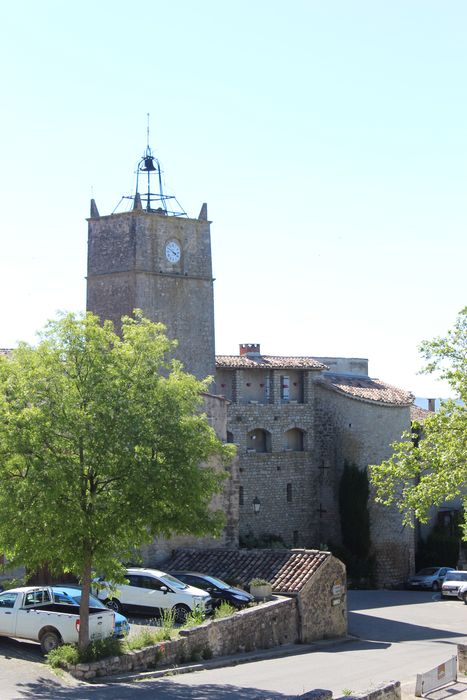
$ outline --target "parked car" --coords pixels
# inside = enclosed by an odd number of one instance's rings
[[[10,636],[16,638],[32,640],[40,643],[42,652],[46,654],[62,643],[78,643],[80,622],[79,611],[74,605],[71,611],[68,604],[57,603],[54,599],[54,595],[50,587],[38,587],[31,586],[14,588],[0,593],[0,636]],[[89,634],[91,641],[113,636],[114,631],[115,617],[114,612],[99,606],[98,608],[90,607],[89,616]]]
[[[190,586],[169,574],[155,569],[141,568],[128,568],[125,575],[128,580],[128,584],[117,584],[114,591],[107,582],[98,579],[100,586],[93,591],[106,606],[118,612],[124,610],[146,614],[159,613],[163,610],[172,610],[176,623],[183,623],[190,612],[200,610],[206,615],[212,612],[212,598],[206,591]]]
[[[447,567],[427,567],[419,571],[413,576],[408,579],[406,583],[407,587],[411,589],[413,588],[430,589],[434,591],[440,590],[448,572],[455,571],[453,568]]]
[[[81,599],[81,588],[77,586],[69,585],[62,586],[58,584],[54,584],[51,588],[55,602],[79,607]],[[115,617],[115,625],[113,637],[118,638],[124,638],[129,634],[130,626],[127,618],[120,613],[114,611]],[[102,608],[106,609],[106,606],[98,599],[92,595],[89,596],[89,606],[93,608]]]
[[[467,571],[458,571],[450,571],[446,577],[441,589],[442,598],[458,597],[458,592],[463,582],[467,582]]]
[[[216,577],[209,575],[196,572],[184,571],[174,571],[173,575],[185,583],[207,591],[211,596],[213,600],[213,607],[217,607],[224,601],[239,609],[247,605],[255,600],[251,594],[243,590],[231,586],[227,583]]]

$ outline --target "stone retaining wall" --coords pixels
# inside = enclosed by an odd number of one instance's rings
[[[242,610],[229,617],[208,621],[197,627],[180,630],[180,637],[174,640],[163,642],[153,646],[96,662],[79,664],[66,668],[76,678],[89,680],[96,677],[137,670],[143,670],[157,666],[165,666],[260,649],[265,649],[295,642],[299,639],[296,599],[275,596],[273,600],[254,607]]]
[[[401,685],[399,681],[394,681],[388,683],[375,686],[368,690],[359,693],[341,697],[336,700],[401,700]]]
[[[400,682],[397,681],[377,686],[361,693],[344,696],[335,700],[400,700],[401,696],[401,691]],[[333,696],[331,691],[324,689],[314,689],[300,696],[300,700],[333,700]]]

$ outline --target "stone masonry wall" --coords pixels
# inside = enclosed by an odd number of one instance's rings
[[[182,361],[186,370],[200,378],[215,375],[214,328],[214,309],[210,235],[210,222],[203,220],[164,216],[158,213],[137,210],[135,211],[89,219],[88,228],[88,254],[87,309],[94,312],[102,319],[111,319],[118,328],[121,315],[131,313],[134,308],[140,308],[152,320],[165,323],[169,337],[178,341],[176,357]],[[181,250],[180,260],[172,265],[165,256],[165,246],[169,240],[176,240]]]
[[[240,496],[239,513],[241,537],[268,535],[280,535],[287,546],[311,548],[319,546],[318,522],[319,518],[316,490],[319,473],[314,460],[314,408],[309,386],[306,377],[302,387],[306,403],[281,403],[278,383],[285,370],[278,370],[270,373],[272,377],[270,402],[246,403],[244,396],[246,383],[260,382],[261,376],[252,371],[237,371],[234,383],[238,400],[228,405],[228,429],[232,436],[232,441],[238,446]],[[253,451],[247,435],[257,429],[267,431],[271,451],[263,452]],[[302,431],[304,450],[291,450],[286,447],[286,432],[295,429]],[[231,386],[232,378],[224,370],[221,383]],[[261,503],[259,513],[253,510],[253,501],[257,497]]]
[[[68,668],[71,674],[78,678],[90,680],[97,677],[135,670],[143,670],[155,665],[168,666],[196,659],[216,657],[293,643],[298,640],[298,619],[295,599],[275,596],[273,600],[252,608],[242,610],[229,617],[208,621],[197,627],[180,631],[180,639],[165,642],[137,651],[97,662],[76,665]]]
[[[377,464],[391,455],[391,442],[401,439],[402,433],[410,427],[409,407],[388,406],[355,400],[317,386],[316,423],[316,442],[317,458],[323,467],[324,476],[321,493],[321,502],[325,504],[326,513],[324,519],[328,534],[328,541],[340,542],[340,533],[335,525],[339,523],[338,504],[338,487],[345,460],[364,470],[369,464]],[[369,496],[371,539],[377,563],[377,579],[379,586],[399,584],[413,569],[414,563],[414,530],[402,527],[402,518],[396,508],[390,508],[379,505]]]
[[[347,615],[347,591],[345,567],[341,561],[331,555],[319,568],[301,590],[299,597],[297,601],[300,617],[301,641],[307,643],[315,640],[340,637],[346,635],[348,626]]]

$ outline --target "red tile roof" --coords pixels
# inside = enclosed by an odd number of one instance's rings
[[[164,565],[169,571],[195,571],[212,575],[247,588],[252,578],[259,578],[267,580],[271,583],[274,592],[290,594],[299,592],[304,585],[323,563],[332,555],[328,552],[323,552],[316,550],[250,550],[242,549],[238,550],[218,549],[205,550],[189,549],[181,549],[176,551],[174,555],[168,563]]]
[[[356,399],[380,404],[396,406],[408,406],[413,403],[414,397],[411,393],[385,383],[377,379],[330,373],[322,376],[318,381],[321,386]]]
[[[225,368],[234,369],[240,368],[247,369],[300,369],[321,370],[326,369],[325,365],[316,360],[311,357],[292,357],[244,354],[246,355],[216,355],[216,367],[219,369]]]
[[[410,411],[410,415],[411,421],[415,421],[422,422],[429,416],[434,414],[434,412],[420,407],[415,405],[412,405]]]

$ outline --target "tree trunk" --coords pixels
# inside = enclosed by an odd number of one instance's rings
[[[91,584],[91,569],[92,563],[91,556],[86,553],[84,558],[84,562],[82,574],[81,585],[82,589],[80,605],[80,618],[79,639],[78,646],[80,650],[85,650],[89,644],[89,599]]]

